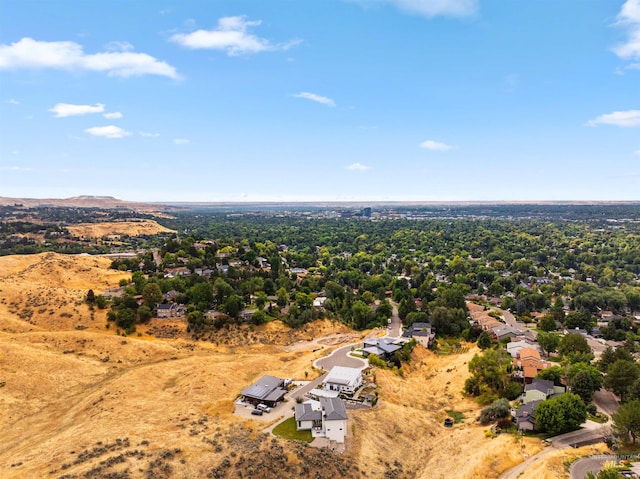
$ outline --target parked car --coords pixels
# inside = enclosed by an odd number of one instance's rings
[[[261,403],[262,404],[258,404],[257,409],[268,413],[271,412],[271,408],[266,405]]]
[[[252,415],[261,416],[263,415],[263,411],[259,409],[253,409],[251,413]]]

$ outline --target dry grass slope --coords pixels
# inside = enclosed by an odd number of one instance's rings
[[[151,220],[133,220],[129,221],[108,222],[80,224],[66,227],[74,237],[83,238],[101,238],[105,236],[122,235],[136,236],[143,235],[154,235],[160,233],[174,233],[175,231],[162,226],[156,222]]]
[[[108,270],[109,259],[45,254],[0,258],[0,430],[4,431],[0,447],[0,477],[15,478],[54,477],[234,477],[415,478],[434,479],[451,477],[492,478],[521,460],[519,446],[510,435],[486,438],[486,429],[474,423],[480,407],[461,395],[469,361],[476,350],[453,356],[438,356],[418,347],[403,377],[392,371],[375,371],[380,400],[376,409],[351,411],[347,453],[341,456],[263,435],[264,423],[234,417],[232,403],[241,389],[263,374],[301,379],[315,377],[311,362],[337,346],[357,340],[361,335],[331,321],[317,321],[294,334],[278,321],[236,333],[244,339],[229,343],[190,340],[185,334],[173,339],[158,339],[146,334],[124,338],[105,328],[104,312],[91,312],[81,299],[89,288],[98,292],[116,285],[127,273]],[[449,430],[441,425],[448,409],[462,412],[467,419]],[[535,440],[526,445],[529,455],[541,447]],[[149,329],[163,322],[155,319]]]

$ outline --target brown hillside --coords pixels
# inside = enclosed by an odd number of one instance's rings
[[[92,223],[80,224],[66,227],[74,237],[83,238],[100,238],[105,236],[120,235],[136,236],[143,235],[152,235],[160,233],[174,233],[175,231],[164,227],[151,220],[134,220],[129,221]]]
[[[274,438],[262,430],[277,418],[265,417],[266,421],[243,420],[233,415],[233,401],[245,386],[264,374],[300,379],[316,377],[311,362],[337,346],[355,341],[362,335],[330,321],[317,321],[294,333],[279,322],[229,332],[246,339],[229,345],[219,341],[193,341],[182,333],[175,339],[158,339],[146,334],[146,329],[168,324],[184,330],[184,322],[155,320],[126,339],[105,328],[104,312],[95,310],[93,317],[83,299],[89,287],[98,293],[131,274],[108,270],[109,259],[51,254],[0,258],[0,413],[0,477],[15,478],[52,477],[78,478],[85,477],[222,477],[289,478],[293,477],[434,479],[456,477],[489,479],[522,460],[519,446],[510,435],[487,438],[487,429],[474,422],[480,407],[460,394],[474,350],[452,356],[438,356],[417,346],[410,364],[404,367],[404,377],[392,370],[375,370],[379,399],[376,409],[351,411],[346,453],[339,455]],[[466,419],[449,430],[441,425],[448,409],[462,412]],[[537,439],[526,442],[526,453],[533,454],[540,448]]]

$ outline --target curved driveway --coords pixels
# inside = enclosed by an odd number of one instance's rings
[[[571,479],[584,479],[584,478],[588,472],[592,472],[596,474],[601,470],[604,462],[607,461],[615,460],[616,456],[610,455],[612,456],[601,456],[581,458],[575,461],[572,465],[570,471]]]
[[[327,371],[331,370],[334,366],[340,366],[363,369],[368,366],[368,362],[364,359],[353,357],[348,354],[354,349],[359,346],[359,342],[345,346],[341,347],[333,351],[330,355],[316,360],[313,364],[314,367]]]

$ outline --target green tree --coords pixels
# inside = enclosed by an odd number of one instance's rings
[[[243,298],[237,294],[234,293],[229,296],[223,305],[222,310],[228,315],[233,318],[237,318],[240,312],[244,306]]]
[[[257,310],[259,311],[255,311],[251,317],[251,321],[250,319],[251,324],[258,325],[265,323],[267,318],[265,312],[262,310]]]
[[[619,396],[623,402],[624,402],[631,387],[640,376],[640,367],[635,363],[627,360],[619,359],[609,366],[604,382],[605,387]]]
[[[620,406],[617,412],[612,415],[613,425],[614,430],[618,436],[622,438],[626,443],[631,436],[633,446],[635,445],[637,439],[640,435],[640,400],[634,400]]]
[[[489,348],[493,345],[493,341],[491,337],[487,331],[483,331],[479,336],[477,342],[478,347],[483,350]]]
[[[286,289],[282,287],[278,289],[276,293],[277,297],[277,304],[279,307],[283,307],[287,305],[289,300],[288,294]]]
[[[553,366],[553,367],[539,371],[536,376],[536,378],[540,379],[553,381],[554,385],[558,386],[562,385],[562,380],[564,373],[563,369],[558,366]]]
[[[482,410],[478,418],[478,420],[482,425],[486,425],[499,419],[501,419],[510,416],[510,407],[509,403],[507,399],[502,398],[493,402],[493,403]]]
[[[592,400],[594,392],[599,389],[595,387],[593,380],[589,373],[585,371],[578,371],[571,381],[571,391],[579,396],[583,401],[586,404],[590,403]]]
[[[564,336],[560,341],[558,348],[558,352],[563,356],[569,355],[571,353],[590,354],[592,353],[591,349],[586,340],[582,335],[574,333],[569,333]]]
[[[573,388],[574,379],[578,373],[583,372],[587,373],[590,378],[595,391],[601,388],[603,384],[603,380],[599,370],[594,366],[590,364],[582,362],[578,362],[571,365],[567,373],[568,385]],[[590,401],[585,401],[585,405],[586,404],[591,401]]]
[[[153,282],[148,282],[143,288],[141,293],[145,304],[151,307],[156,304],[162,302],[163,298],[162,292],[160,287],[157,283]]]
[[[93,290],[91,289],[89,289],[86,296],[86,301],[91,304],[95,302],[96,298],[96,296]]]
[[[544,401],[537,405],[535,409],[535,417],[536,427],[538,430],[547,432],[553,435],[578,428],[587,419],[586,408],[584,403],[577,394],[570,393],[566,393]]]
[[[556,324],[556,320],[551,316],[545,316],[540,319],[539,324],[539,328],[547,332],[551,331],[555,331],[557,328]]]
[[[136,316],[136,312],[132,309],[128,307],[122,307],[117,310],[116,324],[121,328],[127,330],[135,325]]]
[[[147,281],[147,280],[144,274],[140,271],[135,271],[132,275],[132,281],[135,287],[136,292],[137,294],[141,294],[143,288]]]
[[[371,315],[371,309],[362,301],[358,300],[353,304],[352,309],[354,325],[355,329],[365,329],[370,321]]]
[[[560,343],[560,336],[557,334],[549,332],[539,332],[537,338],[538,343],[542,349],[546,352],[547,356],[552,353],[556,351]]]
[[[139,307],[137,312],[138,314],[138,318],[141,323],[145,323],[149,321],[153,316],[153,313],[151,308],[145,304],[143,304],[143,305]]]

